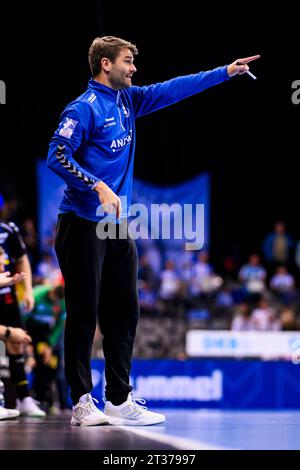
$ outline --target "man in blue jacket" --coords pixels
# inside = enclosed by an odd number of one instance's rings
[[[249,72],[248,63],[260,56],[254,56],[238,60],[227,66],[219,67],[214,70],[175,78],[165,82],[143,87],[132,86],[132,77],[135,72],[134,57],[138,52],[136,46],[125,40],[111,36],[94,39],[89,51],[89,61],[93,78],[89,82],[87,91],[68,105],[62,114],[60,124],[51,141],[48,156],[48,166],[65,180],[67,187],[60,207],[56,238],[56,251],[65,281],[66,306],[67,314],[65,337],[65,368],[74,406],[71,424],[76,425],[116,424],[133,425],[147,425],[165,422],[164,415],[148,411],[133,398],[129,378],[134,340],[139,312],[137,289],[137,253],[133,240],[121,234],[131,201],[135,139],[135,119],[165,107],[220,83],[235,75]],[[104,414],[95,406],[91,397],[92,385],[90,365],[91,350],[97,316],[103,336],[103,347],[106,363],[106,398]],[[104,219],[103,210],[114,216],[115,237],[98,237],[96,231],[98,222]],[[122,201],[126,201],[126,210],[122,210]]]

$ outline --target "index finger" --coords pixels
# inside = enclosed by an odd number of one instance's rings
[[[252,61],[256,60],[260,58],[260,55],[253,55],[255,56],[251,56],[246,58],[238,59],[238,62],[244,65],[245,64],[246,64]]]

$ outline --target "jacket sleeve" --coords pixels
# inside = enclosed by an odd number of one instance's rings
[[[196,74],[181,76],[164,82],[142,87],[133,86],[127,89],[131,97],[136,118],[150,113],[175,103],[183,99],[198,93],[208,88],[223,82],[229,79],[226,66],[216,68],[210,71],[200,72]]]
[[[76,150],[87,140],[93,129],[94,123],[94,119],[92,111],[87,103],[82,102],[78,102],[67,107],[62,114],[59,126],[50,142],[47,160],[48,167],[65,180],[68,186],[79,189],[83,189],[89,187],[94,190],[100,180],[83,168],[74,157]]]

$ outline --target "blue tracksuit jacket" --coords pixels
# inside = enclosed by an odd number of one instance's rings
[[[103,85],[93,80],[89,81],[87,91],[66,107],[61,116],[61,121],[50,143],[47,163],[50,168],[64,179],[67,185],[59,212],[64,213],[72,212],[80,217],[97,222],[104,216],[96,212],[100,205],[98,194],[93,190],[100,180],[104,181],[122,200],[123,211],[122,218],[126,217],[131,203],[131,197],[135,143],[135,119],[165,107],[220,83],[228,79],[227,65],[213,70],[175,78],[165,82],[143,87],[133,86],[117,91]],[[127,197],[127,208],[123,206]]]

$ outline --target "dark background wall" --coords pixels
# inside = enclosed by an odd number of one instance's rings
[[[278,218],[286,220],[290,231],[300,239],[300,229],[298,221],[298,133],[300,108],[291,103],[291,83],[300,78],[299,61],[297,50],[299,41],[298,12],[288,6],[272,7],[265,11],[253,3],[243,3],[240,7],[197,4],[198,11],[195,2],[186,2],[176,9],[170,4],[155,2],[150,4],[132,3],[120,6],[114,2],[89,1],[80,3],[59,5],[55,2],[39,5],[7,6],[1,22],[7,27],[0,32],[1,49],[0,78],[7,84],[7,105],[0,106],[1,178],[11,179],[17,184],[25,212],[35,215],[36,203],[34,163],[36,157],[45,157],[49,140],[57,125],[60,113],[65,105],[84,90],[90,75],[87,60],[87,51],[93,37],[108,34],[121,36],[137,44],[140,53],[136,60],[138,70],[134,80],[137,85],[147,84],[229,63],[239,57],[260,53],[262,57],[251,68],[259,78],[256,82],[247,76],[239,77],[169,108],[139,120],[135,169],[136,176],[158,184],[170,184],[185,180],[205,170],[210,171],[212,176],[212,242],[213,254],[216,261],[233,250],[240,249],[243,256],[259,246],[262,238]]]

